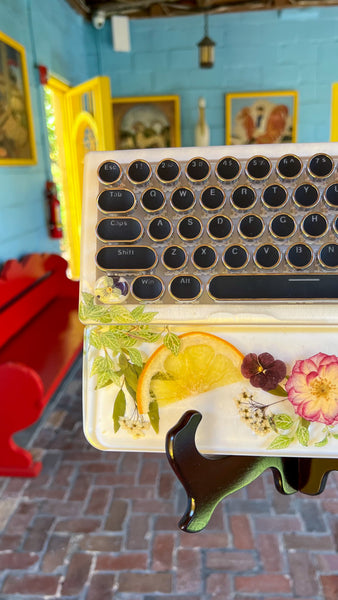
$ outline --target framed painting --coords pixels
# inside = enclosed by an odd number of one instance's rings
[[[0,165],[27,165],[36,163],[36,150],[34,137],[32,113],[29,92],[29,86],[24,47],[0,31]]]
[[[294,91],[273,91],[269,92],[237,93],[226,94],[226,144],[263,144],[296,142],[298,92]]]
[[[177,147],[181,145],[180,124],[180,103],[179,96],[174,95],[172,96],[152,96],[138,97],[116,98],[112,100],[113,124],[115,149],[123,149]]]

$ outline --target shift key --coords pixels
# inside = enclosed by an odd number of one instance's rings
[[[125,246],[121,247],[105,246],[99,250],[96,257],[96,261],[99,268],[103,270],[118,272],[129,271],[139,271],[148,270],[154,267],[157,262],[157,254],[153,249],[147,246]]]

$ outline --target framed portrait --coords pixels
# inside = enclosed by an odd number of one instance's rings
[[[0,165],[27,165],[36,163],[36,152],[31,105],[29,93],[29,86],[24,47],[0,31]]]
[[[298,92],[294,91],[272,91],[270,92],[236,93],[227,94],[225,98],[226,121],[226,144],[262,144],[296,142]]]
[[[172,96],[152,96],[138,97],[116,98],[112,100],[113,124],[115,149],[121,149],[177,147],[181,145],[180,122],[180,103],[179,96],[174,95]]]

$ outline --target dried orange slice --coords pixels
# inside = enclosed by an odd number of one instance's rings
[[[243,380],[240,369],[243,358],[243,354],[231,344],[221,338],[211,334],[202,332],[189,332],[180,336],[181,344],[177,357],[164,345],[158,348],[149,358],[139,378],[136,396],[139,413],[148,413],[150,401],[156,400],[160,406],[170,404],[194,395]]]

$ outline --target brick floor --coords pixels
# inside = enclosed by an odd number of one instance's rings
[[[42,454],[44,467],[39,477],[32,479],[0,478],[0,600],[41,600],[48,598],[79,600],[269,600],[338,600],[338,474],[332,472],[323,495],[311,497],[298,494],[291,497],[281,496],[275,489],[271,472],[267,472],[249,486],[233,494],[218,507],[206,529],[199,534],[185,534],[176,527],[185,507],[185,495],[162,454],[104,453],[89,446],[82,433],[81,408],[81,367],[79,363],[63,390],[51,403],[39,424],[22,435],[35,452]]]

